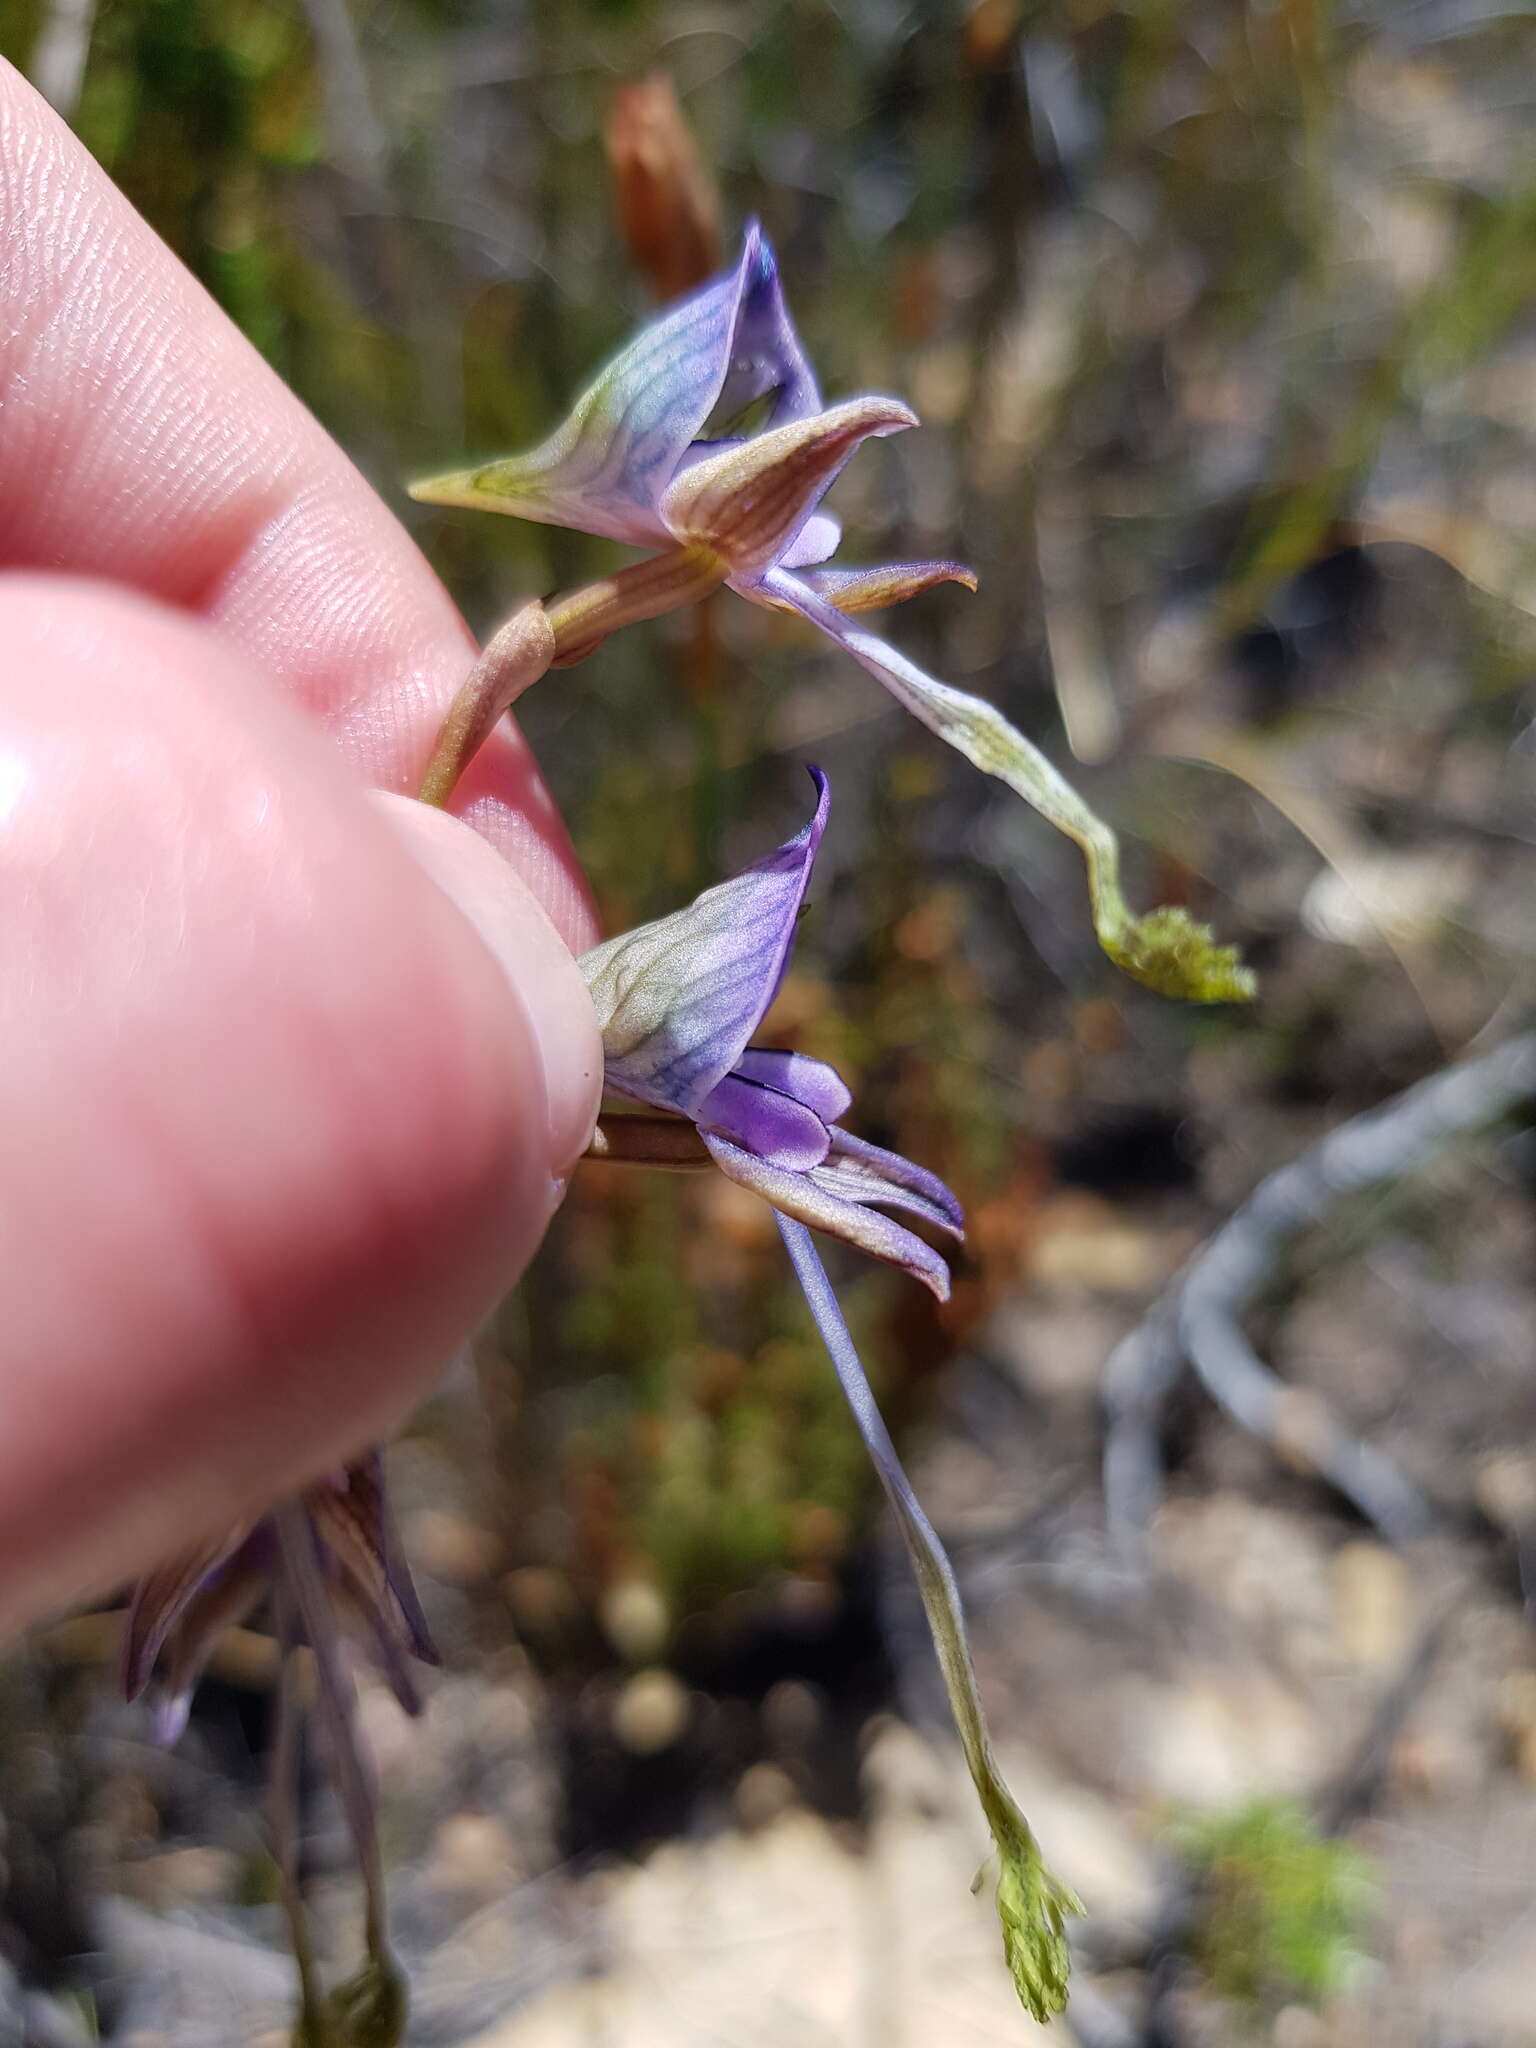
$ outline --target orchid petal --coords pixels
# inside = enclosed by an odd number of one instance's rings
[[[606,366],[553,435],[532,452],[413,484],[410,495],[421,502],[497,511],[642,545],[667,538],[655,508],[685,452],[718,407],[736,410],[771,395],[770,422],[775,426],[817,411],[820,396],[783,301],[773,250],[754,222],[734,268],[650,323]]]
[[[948,1556],[907,1480],[817,1250],[805,1230],[781,1215],[778,1225],[792,1264],[856,1424],[899,1525],[912,1565],[965,1759],[1000,1860],[996,1900],[1006,1958],[1020,2003],[1042,2024],[1065,2009],[1070,1966],[1064,1920],[1083,1911],[1082,1903],[1048,1871],[1031,1829],[1003,1779],[990,1742],[957,1585]]]
[[[790,1095],[810,1107],[825,1124],[832,1125],[852,1107],[852,1095],[834,1069],[823,1062],[798,1053],[783,1050],[749,1047],[736,1062],[734,1071],[745,1078]]]
[[[957,1200],[941,1179],[906,1158],[839,1129],[833,1129],[828,1159],[814,1172],[818,1183],[844,1199],[902,1208],[961,1240],[964,1235],[964,1214]]]
[[[769,401],[764,424],[771,428],[814,414],[822,405],[819,389],[785,302],[773,247],[755,219],[748,223],[737,268],[739,293],[726,373],[711,410],[730,418],[763,398]]]
[[[348,1466],[338,1479],[310,1487],[303,1500],[329,1572],[334,1575],[336,1595],[359,1621],[398,1700],[407,1713],[417,1711],[419,1703],[407,1660],[413,1658],[434,1666],[440,1662],[388,1513],[381,1462],[375,1453]]]
[[[248,1542],[224,1565],[207,1577],[184,1608],[169,1639],[163,1675],[156,1680],[152,1693],[151,1740],[160,1748],[174,1747],[187,1726],[193,1696],[218,1639],[226,1630],[243,1622],[266,1592],[270,1574],[270,1560],[261,1554],[262,1546]]]
[[[806,569],[824,562],[834,553],[842,538],[842,531],[839,521],[827,514],[818,512],[811,515],[779,558],[779,565],[789,569]]]
[[[827,1127],[814,1110],[790,1095],[743,1078],[735,1071],[718,1083],[694,1113],[701,1133],[715,1133],[788,1170],[803,1173],[820,1166],[827,1156],[831,1143]]]
[[[727,1177],[761,1196],[783,1215],[844,1240],[870,1256],[898,1267],[922,1282],[942,1301],[949,1298],[949,1271],[942,1257],[911,1231],[882,1214],[845,1199],[820,1184],[820,1172],[800,1173],[786,1170],[705,1130],[701,1135],[716,1164]]]
[[[124,1697],[131,1702],[143,1692],[164,1646],[206,1584],[232,1560],[249,1533],[247,1526],[238,1526],[146,1574],[136,1585],[124,1624],[121,1677]]]
[[[897,400],[879,397],[860,397],[728,445],[710,457],[692,462],[675,477],[658,501],[658,509],[667,531],[684,544],[707,546],[729,564],[732,577],[751,582],[790,549],[838,473],[865,439],[885,436],[917,424],[916,415]]]
[[[808,586],[845,616],[885,608],[904,602],[942,583],[955,582],[974,592],[978,585],[974,570],[956,561],[913,561],[861,568],[816,568],[802,578]],[[793,570],[801,565],[786,555],[777,566]]]
[[[794,574],[778,569],[767,571],[751,595],[797,612],[847,651],[915,716],[980,769],[1004,782],[1079,846],[1086,862],[1095,931],[1105,952],[1132,977],[1163,994],[1199,1002],[1242,1001],[1252,997],[1255,983],[1233,948],[1216,945],[1209,930],[1180,909],[1162,907],[1138,918],[1131,913],[1120,888],[1117,838],[1042,753],[991,704],[932,679],[906,657],[869,632],[848,622],[835,607]]]
[[[802,832],[740,874],[706,891],[687,908],[594,947],[578,962],[592,996],[604,1042],[606,1080],[615,1091],[653,1105],[691,1115],[734,1066],[775,997],[792,947],[796,922],[825,824],[828,805],[827,779],[812,768],[818,805]]]

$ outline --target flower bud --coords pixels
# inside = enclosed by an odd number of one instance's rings
[[[618,87],[610,103],[604,134],[618,219],[632,261],[659,301],[665,302],[697,287],[713,274],[721,262],[721,221],[718,195],[682,113],[672,80],[658,72]]]

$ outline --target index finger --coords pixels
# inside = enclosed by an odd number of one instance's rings
[[[406,532],[335,445],[13,67],[0,59],[0,565],[74,570],[131,585],[214,621],[327,727],[363,777],[380,788],[414,791],[439,721],[475,652],[462,620]],[[520,734],[505,720],[469,772],[453,805],[507,853],[573,946],[592,938],[589,902],[561,823]]]

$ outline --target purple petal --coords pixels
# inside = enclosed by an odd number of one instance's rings
[[[146,1574],[136,1585],[125,1619],[122,1652],[122,1685],[125,1698],[131,1702],[143,1692],[167,1639],[205,1586],[215,1581],[246,1540],[248,1529],[241,1525]]]
[[[808,519],[780,558],[780,566],[789,569],[805,569],[826,561],[839,545],[842,536],[840,523],[829,515],[817,512]]]
[[[584,955],[579,964],[591,992],[604,1042],[606,1082],[615,1092],[690,1116],[736,1064],[777,993],[793,944],[795,925],[826,821],[829,798],[825,776],[812,767],[818,805],[802,832],[740,874],[707,891],[682,911],[605,942]]]
[[[828,1155],[831,1140],[825,1123],[810,1107],[773,1087],[762,1086],[734,1072],[717,1084],[694,1114],[701,1131],[721,1135],[789,1171],[802,1172],[821,1165]]]
[[[852,1107],[852,1095],[834,1069],[823,1062],[795,1052],[749,1046],[736,1063],[735,1072],[745,1078],[794,1097],[816,1113],[825,1124],[832,1125]]]
[[[729,416],[762,398],[772,398],[764,424],[771,429],[818,412],[822,403],[816,380],[804,353],[782,292],[774,250],[755,218],[747,225],[738,272],[740,292],[727,372],[713,408]]]
[[[706,1131],[703,1141],[723,1173],[769,1201],[778,1211],[808,1226],[835,1235],[873,1257],[896,1266],[927,1285],[940,1301],[949,1298],[949,1272],[942,1257],[911,1231],[882,1214],[848,1201],[818,1183],[818,1175],[790,1173]]]
[[[848,1200],[898,1207],[918,1216],[960,1240],[964,1234],[964,1212],[948,1187],[936,1176],[906,1158],[838,1129],[832,1130],[829,1159],[814,1174],[819,1184]]]
[[[771,395],[769,424],[775,427],[818,411],[820,396],[783,301],[772,249],[753,222],[735,267],[648,324],[602,371],[552,437],[529,453],[412,485],[411,495],[420,501],[493,510],[641,544],[668,539],[655,507],[693,441],[719,406],[733,411]]]
[[[186,1606],[167,1643],[163,1675],[154,1688],[151,1728],[152,1740],[160,1747],[171,1748],[185,1729],[195,1689],[219,1636],[244,1621],[268,1589],[272,1567],[265,1542],[247,1542],[224,1567],[209,1576]]]
[[[436,1666],[439,1660],[389,1516],[381,1460],[373,1453],[347,1467],[341,1478],[311,1487],[304,1496],[304,1505],[321,1546],[336,1602],[366,1639],[403,1707],[414,1713],[418,1703],[407,1660],[413,1658]]]

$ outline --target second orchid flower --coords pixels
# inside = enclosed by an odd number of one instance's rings
[[[915,1231],[882,1212],[893,1209],[953,1240],[962,1236],[963,1213],[947,1186],[921,1167],[841,1129],[852,1096],[832,1068],[799,1053],[750,1045],[780,988],[828,811],[827,778],[814,768],[816,811],[799,834],[678,912],[600,945],[580,961],[603,1031],[607,1089],[693,1124],[708,1160],[773,1205],[790,1260],[912,1559],[961,1744],[1000,1861],[997,1900],[1006,1956],[1020,1999],[1038,2020],[1064,2009],[1068,1971],[1064,1919],[1082,1908],[1045,1868],[1035,1837],[1004,1782],[991,1749],[952,1568],[902,1469],[807,1226],[831,1234],[921,1280],[944,1300],[950,1287],[947,1263]],[[656,1161],[655,1135],[647,1129],[641,1149],[626,1151],[623,1115],[606,1122],[604,1156]]]

